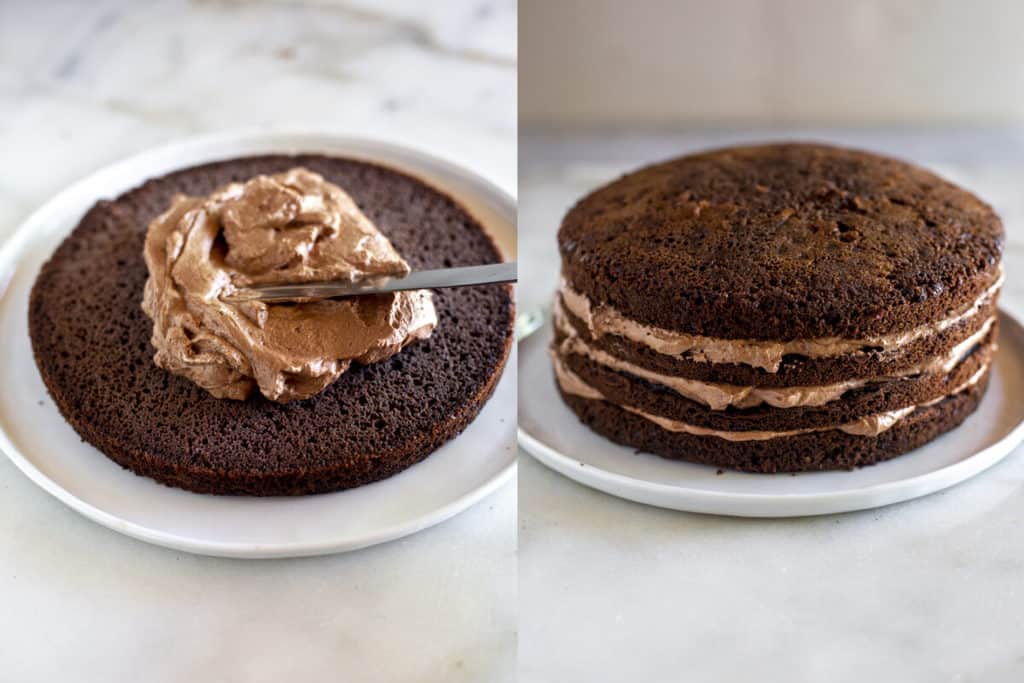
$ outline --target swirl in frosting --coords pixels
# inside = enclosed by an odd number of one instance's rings
[[[217,397],[244,400],[257,390],[269,399],[282,403],[314,396],[335,381],[354,362],[366,364],[387,359],[415,340],[429,337],[438,321],[430,292],[424,290],[332,300],[270,304],[259,302],[233,303],[223,299],[241,287],[260,284],[359,279],[407,274],[409,266],[345,191],[304,168],[294,168],[282,174],[255,177],[246,182],[228,184],[206,197],[175,196],[169,209],[149,225],[143,254],[149,271],[142,308],[153,321],[154,362],[162,368],[187,378]]]

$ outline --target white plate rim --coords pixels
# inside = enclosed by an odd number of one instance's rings
[[[726,492],[691,488],[647,480],[608,471],[565,454],[531,434],[521,426],[517,426],[517,438],[520,446],[535,459],[549,468],[579,483],[613,496],[656,507],[696,513],[751,518],[777,518],[824,515],[871,509],[918,498],[947,488],[979,474],[1009,455],[1024,439],[1024,419],[1000,440],[965,458],[944,467],[908,478],[837,492],[763,494],[739,492]],[[1017,334],[1024,336],[1024,326],[1014,314],[1000,306],[1001,325],[1012,324]],[[547,320],[544,327],[535,334],[539,336],[551,323]]]
[[[0,275],[15,272],[18,257],[32,239],[32,227],[41,223],[73,197],[122,174],[136,165],[168,157],[197,156],[195,160],[184,164],[172,162],[166,171],[243,155],[261,154],[344,153],[322,149],[326,139],[336,148],[353,148],[344,152],[349,156],[396,168],[416,177],[417,171],[391,159],[378,158],[379,153],[412,159],[414,163],[434,166],[478,189],[481,199],[500,212],[509,213],[514,230],[516,202],[512,195],[486,178],[450,161],[405,144],[400,145],[373,137],[354,136],[309,129],[270,129],[246,128],[190,137],[156,146],[90,172],[53,195],[21,221],[0,247]],[[489,479],[470,491],[431,512],[376,531],[353,540],[265,544],[203,540],[163,531],[122,519],[76,496],[41,471],[13,442],[0,425],[0,451],[36,485],[79,514],[107,528],[148,543],[202,555],[242,558],[274,558],[310,556],[353,551],[400,538],[436,525],[471,507],[512,480],[518,469],[514,451],[508,462]],[[242,148],[254,145],[263,149],[230,152],[230,146]],[[501,381],[515,357],[514,349],[503,368]],[[9,282],[4,278],[0,282],[0,298],[5,294]],[[138,177],[124,189],[139,185],[147,179]],[[207,150],[222,148],[222,152],[208,154]],[[456,195],[449,188],[441,187],[442,191]]]

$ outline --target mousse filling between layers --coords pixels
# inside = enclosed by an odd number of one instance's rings
[[[343,189],[302,168],[224,186],[206,198],[176,195],[170,208],[149,225],[143,254],[149,271],[142,308],[153,321],[154,360],[159,367],[188,378],[218,398],[245,399],[258,389],[267,399],[282,402],[312,397],[330,385],[355,362],[366,364],[387,359],[415,340],[429,337],[438,322],[431,294],[425,290],[333,300],[269,304],[256,301],[240,303],[226,302],[225,297],[247,285],[328,280],[350,280],[407,274],[410,267]]]
[[[865,339],[849,339],[833,337],[779,341],[744,339],[723,339],[682,333],[649,325],[630,319],[613,307],[594,303],[585,295],[577,291],[563,277],[559,291],[560,297],[566,309],[585,324],[593,337],[598,338],[606,334],[617,335],[646,346],[659,353],[675,356],[685,355],[688,360],[700,362],[742,364],[763,369],[772,373],[778,372],[783,358],[788,355],[798,355],[811,358],[824,358],[859,352],[866,348],[890,351],[918,340],[939,333],[976,314],[997,296],[1004,279],[1001,267],[997,279],[980,297],[964,310],[951,312],[943,320],[888,335]]]
[[[985,363],[966,381],[948,393],[928,402],[882,413],[866,416],[855,421],[839,425],[783,431],[728,431],[711,429],[649,413],[634,407],[609,401],[616,406],[650,421],[667,431],[687,433],[700,436],[712,436],[731,441],[760,441],[815,432],[835,430],[859,436],[875,437],[886,431],[918,409],[936,404],[947,398],[963,392],[978,383],[989,369],[990,360],[986,359]],[[608,401],[602,392],[587,383],[564,364],[553,348],[551,354],[557,382],[563,392],[593,400]]]
[[[642,367],[588,344],[566,317],[561,298],[556,296],[552,315],[554,324],[564,337],[557,346],[559,355],[575,354],[588,358],[598,364],[619,372],[624,372],[671,389],[685,398],[704,404],[713,410],[723,410],[730,407],[743,409],[765,404],[778,408],[817,407],[838,399],[848,391],[883,381],[909,378],[933,372],[949,373],[977,344],[987,336],[995,322],[994,316],[986,320],[978,330],[959,343],[946,355],[903,369],[897,374],[852,380],[826,385],[775,387],[744,386],[709,382],[659,373]]]

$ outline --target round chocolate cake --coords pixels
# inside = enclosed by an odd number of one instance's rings
[[[433,297],[438,323],[430,338],[411,344],[386,360],[365,365],[355,364],[323,391],[309,399],[277,404],[257,393],[246,400],[218,399],[187,379],[156,367],[151,339],[154,326],[141,307],[147,271],[142,252],[148,224],[169,207],[176,193],[202,197],[229,183],[303,167],[342,187],[414,270],[498,262],[502,256],[481,225],[450,197],[411,176],[366,162],[315,155],[291,156],[274,155],[238,159],[189,168],[149,181],[113,200],[97,202],[42,268],[29,299],[29,327],[36,361],[46,386],[63,415],[82,437],[123,467],[166,484],[204,493],[254,495],[299,495],[340,490],[380,480],[408,468],[460,433],[476,416],[493,391],[509,354],[514,310],[509,286],[488,286],[434,291]]]
[[[591,193],[570,209],[558,234],[563,279],[555,304],[555,339],[552,349],[556,379],[563,399],[585,424],[614,441],[666,457],[754,472],[775,472],[851,468],[888,459],[915,448],[960,424],[976,407],[985,390],[997,332],[997,297],[1002,280],[1003,225],[990,207],[966,191],[918,167],[868,153],[812,144],[782,144],[721,149],[643,168]]]

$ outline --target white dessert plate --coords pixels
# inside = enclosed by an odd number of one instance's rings
[[[198,139],[155,149],[106,168],[78,182],[54,197],[26,220],[0,251],[0,377],[4,377],[4,390],[0,395],[0,449],[34,482],[73,509],[104,526],[145,541],[195,553],[241,557],[279,557],[323,554],[360,548],[401,537],[440,522],[468,508],[512,478],[515,470],[516,361],[514,352],[494,394],[473,423],[463,433],[422,462],[389,479],[348,491],[295,498],[254,498],[201,495],[167,487],[122,469],[80,438],[64,420],[49,397],[34,362],[27,327],[27,297],[40,266],[96,199],[112,198],[152,177],[203,162],[255,154],[312,152],[367,159],[409,172],[455,196],[487,227],[509,259],[515,256],[515,202],[509,195],[473,173],[417,151],[381,142],[312,133],[233,133]]]
[[[977,411],[957,429],[910,453],[876,465],[850,471],[766,475],[724,471],[709,466],[673,461],[617,445],[586,428],[562,401],[556,390],[547,349],[551,336],[550,324],[520,344],[519,442],[525,450],[547,466],[583,484],[618,497],[660,507],[695,512],[748,517],[782,517],[817,515],[873,508],[912,499],[949,487],[981,472],[1006,456],[1024,439],[1024,329],[1012,315],[1001,310],[999,343],[988,390]]]

